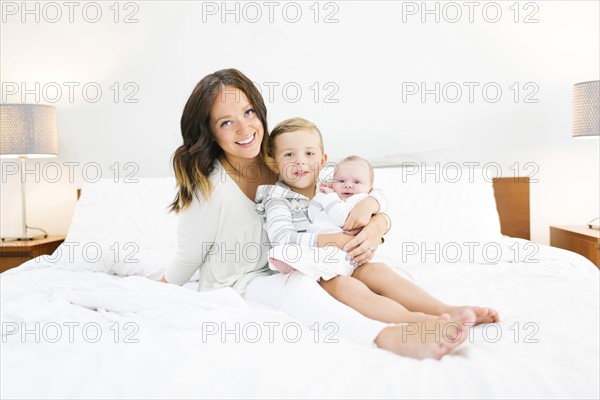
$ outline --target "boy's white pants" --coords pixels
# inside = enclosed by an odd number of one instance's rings
[[[272,259],[284,262],[291,267],[316,281],[320,279],[329,280],[337,276],[351,276],[356,267],[352,265],[346,259],[347,253],[334,246],[318,247],[307,247],[294,244],[274,245],[269,252],[269,266],[271,270],[278,271],[278,268],[272,263]]]

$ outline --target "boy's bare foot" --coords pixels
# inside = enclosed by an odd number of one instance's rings
[[[440,359],[466,340],[469,335],[469,330],[476,318],[472,310],[462,310],[457,318],[449,319],[444,315],[435,321],[428,321],[391,326],[384,328],[375,341],[378,347],[383,348],[404,356],[419,359],[429,358]]]
[[[288,274],[294,271],[295,269],[293,268],[288,264],[283,261],[272,258],[270,258],[269,261],[277,270],[284,274]]]
[[[476,317],[475,324],[488,323],[496,323],[500,321],[499,313],[495,309],[488,307],[461,306],[460,306],[450,307],[448,312],[452,317],[456,317],[464,310],[468,309],[473,311]]]
[[[452,319],[451,318],[450,314],[446,313],[439,315],[431,315],[420,312],[409,312],[405,315],[402,315],[398,321],[393,321],[396,323],[417,323],[431,321],[448,320]]]

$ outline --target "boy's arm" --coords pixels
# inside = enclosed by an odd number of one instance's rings
[[[347,246],[350,241],[355,238],[355,235],[348,234],[342,233],[332,233],[330,234],[319,234],[317,240],[317,246],[319,247],[334,246],[342,249]]]
[[[293,224],[291,212],[289,208],[288,203],[285,199],[273,198],[268,200],[264,203],[265,213],[265,226],[269,240],[272,245],[295,244],[310,247],[318,247],[317,240],[318,233],[297,232]]]
[[[335,246],[341,249],[351,240],[356,236],[342,233],[324,234],[301,232],[297,232],[292,222],[292,216],[290,210],[286,201],[282,199],[270,199],[265,204],[265,211],[266,221],[265,225],[269,239],[272,245],[295,244],[308,247],[316,247]]]
[[[309,203],[308,212],[308,216],[311,223],[313,223],[317,214],[323,211],[323,207],[321,203],[322,196],[325,194],[321,193],[317,193]]]

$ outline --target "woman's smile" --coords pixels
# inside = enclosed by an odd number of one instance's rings
[[[234,142],[237,144],[243,147],[249,147],[253,145],[256,141],[256,133],[255,131],[252,135],[248,136],[242,140]]]

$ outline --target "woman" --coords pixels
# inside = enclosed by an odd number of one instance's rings
[[[200,290],[231,286],[249,301],[261,303],[282,311],[309,326],[336,323],[340,335],[366,345],[372,345],[414,358],[440,358],[466,339],[470,314],[459,320],[441,320],[413,325],[391,326],[365,317],[334,299],[314,281],[299,273],[272,275],[267,266],[268,242],[261,218],[255,211],[254,199],[259,185],[276,183],[277,177],[269,165],[272,161],[269,154],[266,109],[262,96],[252,82],[238,70],[226,69],[207,75],[197,84],[185,106],[181,120],[183,143],[175,152],[173,162],[179,191],[170,208],[179,214],[177,255],[163,277],[163,281],[181,285],[188,281],[196,270],[200,269]],[[386,217],[371,214],[378,209],[376,200],[369,197],[356,207],[348,219],[350,229],[363,228],[348,244],[350,256],[359,264],[371,259],[387,227]],[[319,243],[337,242],[344,233],[319,235]],[[439,335],[420,335],[424,332],[436,332],[443,333],[441,341]]]

